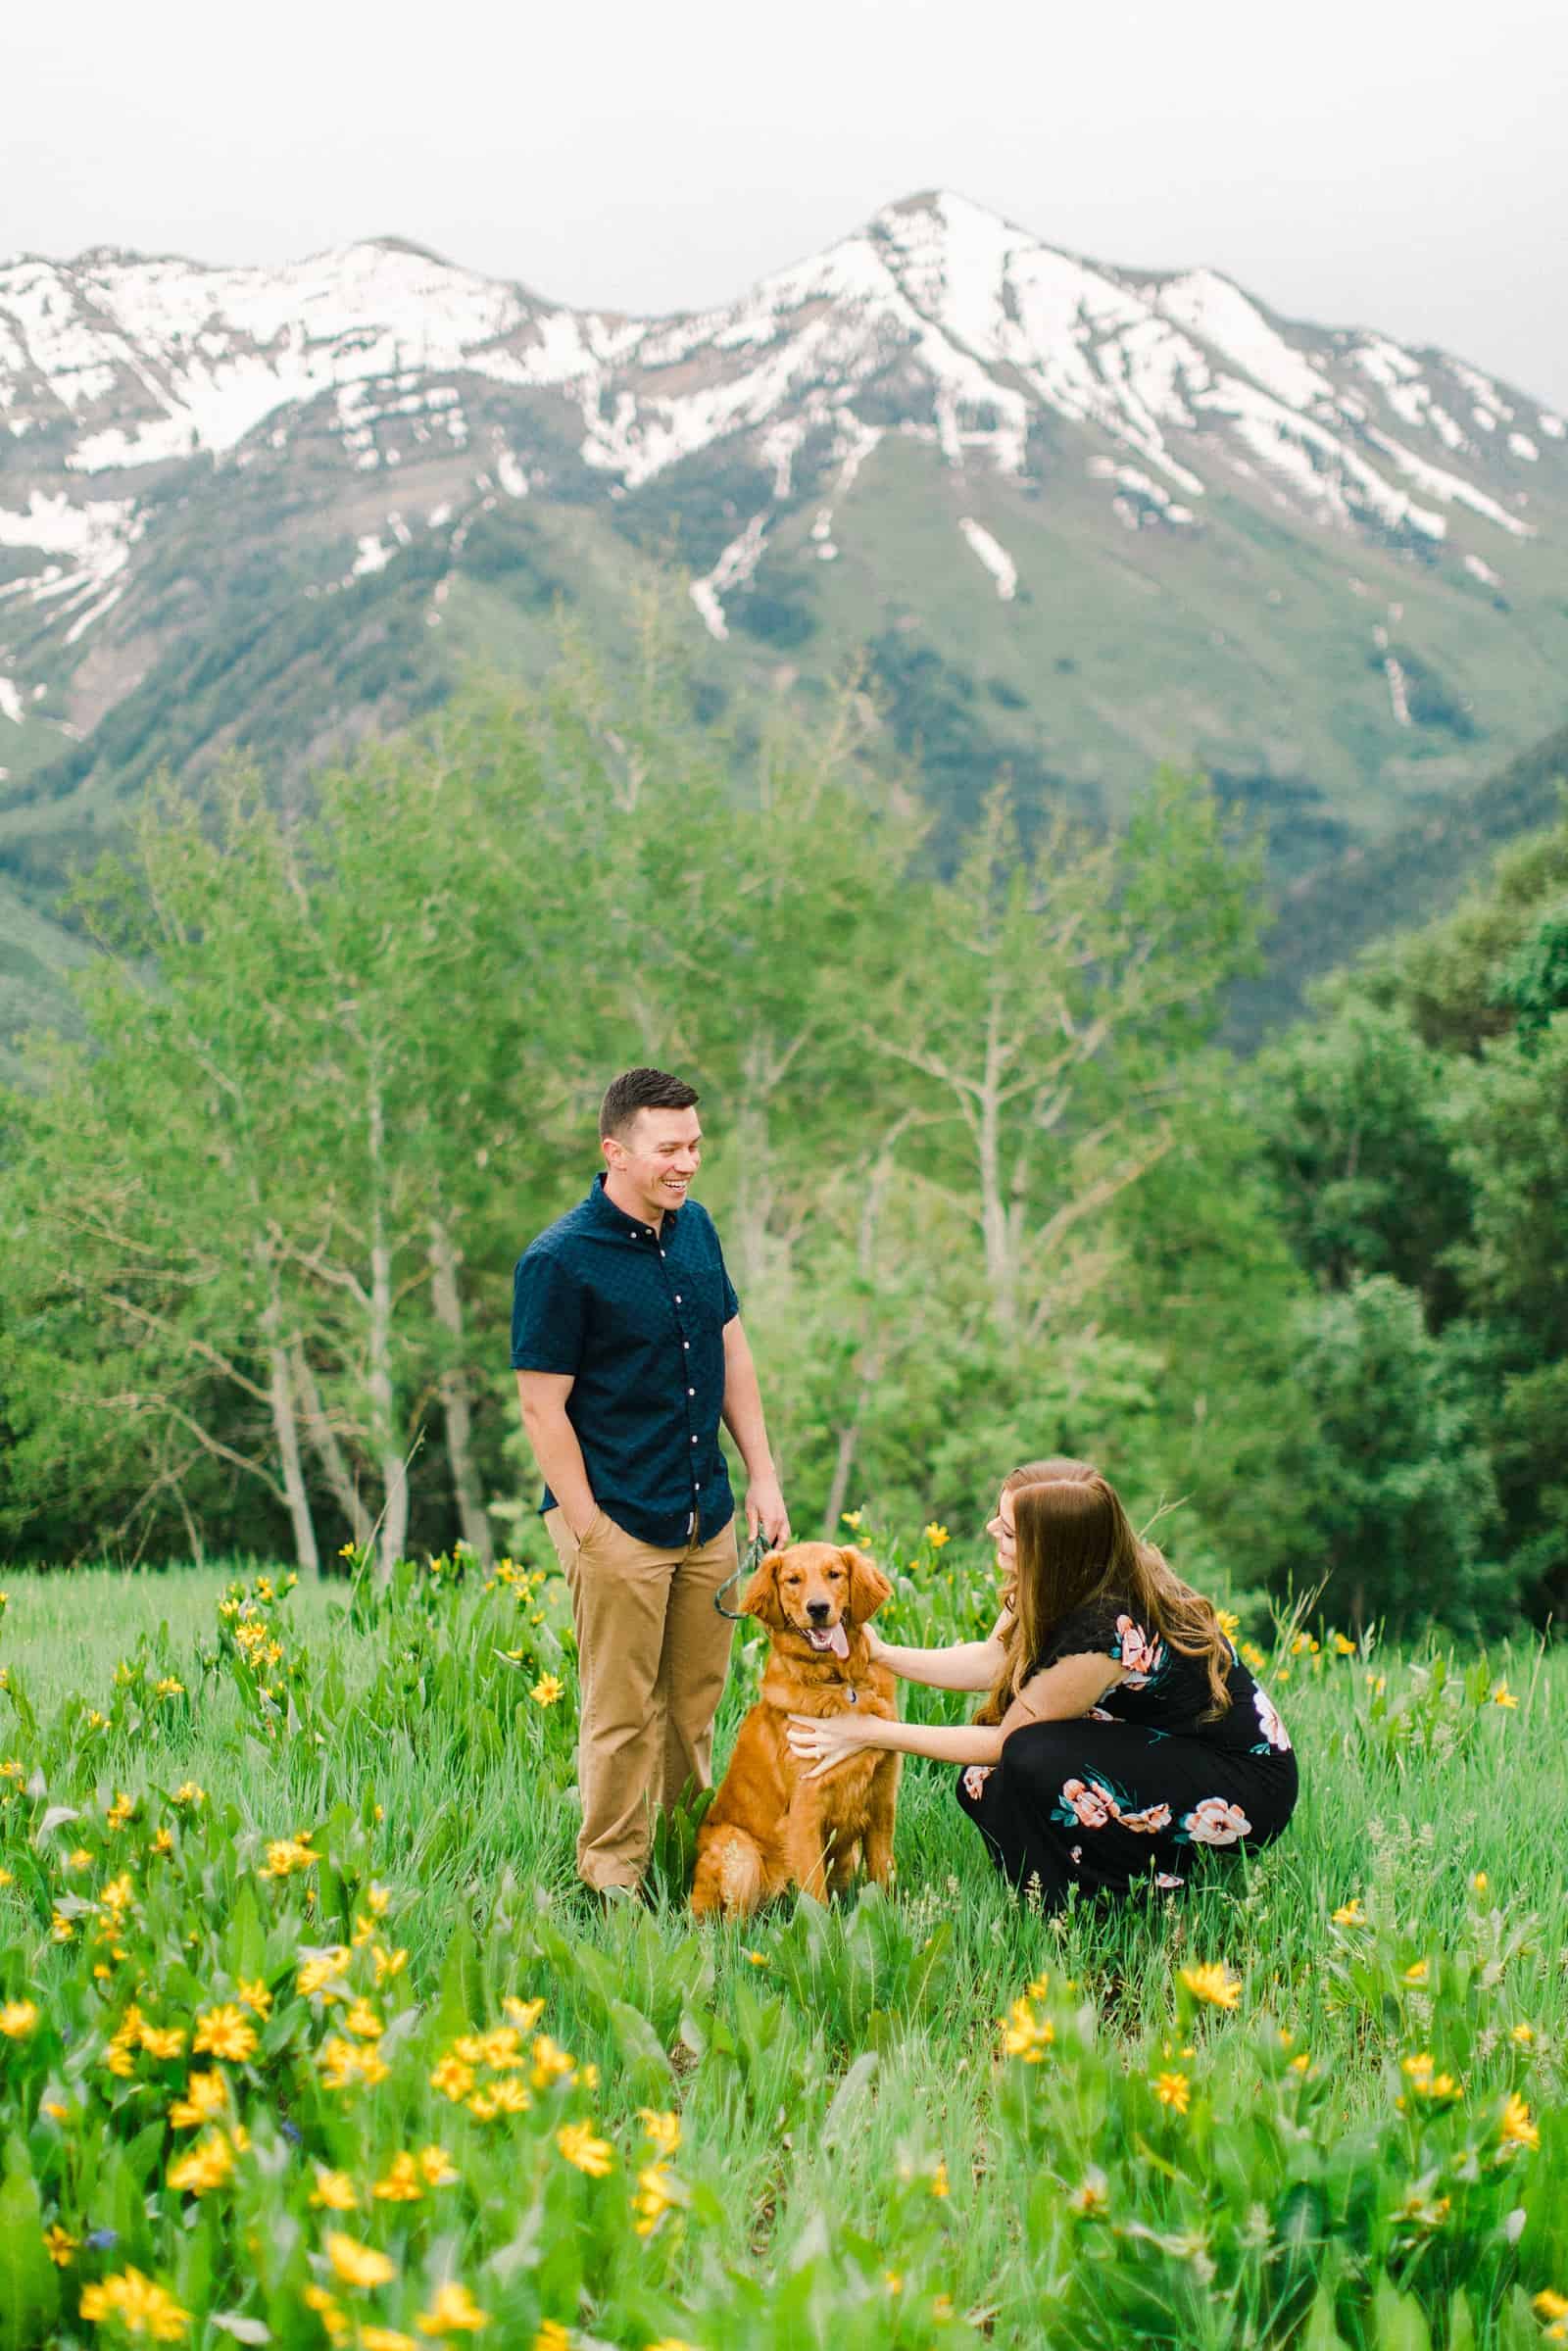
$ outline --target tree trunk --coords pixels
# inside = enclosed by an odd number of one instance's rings
[[[373,1523],[354,1481],[344,1451],[326,1416],[319,1391],[302,1345],[296,1342],[291,1367],[309,1440],[339,1507],[350,1527],[353,1541],[361,1548],[369,1543]]]
[[[488,1572],[494,1561],[493,1540],[472,1456],[468,1373],[462,1360],[464,1333],[462,1300],[458,1280],[458,1258],[447,1228],[440,1218],[431,1218],[430,1234],[431,1296],[436,1317],[452,1343],[454,1360],[440,1375],[439,1385],[446,1429],[452,1484],[464,1540]]]
[[[408,1494],[405,1464],[394,1432],[394,1395],[391,1362],[391,1249],[387,1239],[384,1192],[385,1138],[384,1111],[378,1073],[372,1057],[368,1096],[368,1143],[370,1162],[370,1279],[368,1344],[368,1386],[373,1446],[384,1491],[377,1580],[386,1585],[405,1547],[408,1522]]]
[[[319,1553],[302,1469],[298,1428],[287,1351],[281,1337],[282,1301],[270,1250],[264,1242],[260,1249],[268,1284],[268,1302],[261,1319],[270,1372],[270,1401],[284,1489],[293,1529],[297,1564],[301,1573],[317,1579],[320,1572]]]

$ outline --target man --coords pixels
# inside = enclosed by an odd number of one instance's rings
[[[717,1433],[721,1416],[747,1464],[747,1528],[780,1546],[790,1540],[787,1513],[769,1449],[756,1370],[711,1218],[688,1195],[701,1159],[702,1132],[692,1087],[661,1070],[633,1068],[612,1082],[602,1103],[600,1129],[605,1167],[584,1201],[532,1242],[515,1266],[512,1354],[525,1430],[547,1486],[542,1510],[570,1592],[578,1647],[581,1701],[578,1765],[582,1809],[576,1867],[591,1888],[636,1888],[646,1860],[653,1807],[674,1804],[688,1779],[709,1786],[712,1724],[728,1665],[731,1630],[712,1598],[738,1562],[733,1498]]]

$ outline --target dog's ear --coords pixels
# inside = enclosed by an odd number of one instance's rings
[[[849,1545],[841,1549],[840,1556],[850,1570],[850,1591],[848,1611],[851,1621],[858,1625],[866,1622],[892,1593],[892,1585],[868,1554]]]
[[[742,1612],[753,1616],[773,1631],[785,1630],[785,1621],[778,1593],[777,1571],[784,1554],[771,1550],[761,1559],[748,1584],[741,1600]]]

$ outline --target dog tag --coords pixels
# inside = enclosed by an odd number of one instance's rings
[[[849,1702],[852,1706],[858,1704],[858,1692],[852,1689],[847,1693]]]

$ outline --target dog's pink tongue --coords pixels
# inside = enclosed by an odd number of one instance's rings
[[[825,1631],[809,1630],[808,1635],[814,1648],[831,1653],[841,1658],[847,1658],[849,1651],[849,1641],[842,1622]]]

